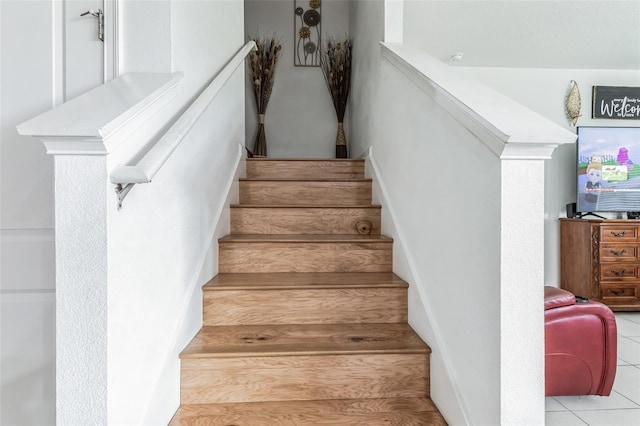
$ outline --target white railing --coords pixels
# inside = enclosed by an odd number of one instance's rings
[[[122,207],[122,202],[128,193],[135,184],[150,183],[155,175],[179,145],[197,121],[227,82],[234,72],[250,52],[256,49],[255,41],[248,41],[218,74],[208,86],[177,120],[174,124],[143,157],[135,166],[122,166],[114,168],[110,174],[110,181],[116,185],[116,192],[118,196],[118,209]]]

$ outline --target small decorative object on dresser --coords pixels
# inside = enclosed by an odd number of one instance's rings
[[[561,219],[561,287],[573,294],[602,302],[615,311],[640,311],[640,222],[628,220],[613,220]]]
[[[347,158],[347,147],[343,124],[345,114],[348,101],[351,79],[352,51],[352,39],[348,36],[341,40],[337,40],[329,37],[320,57],[320,62],[324,77],[328,87],[332,100],[338,121],[338,129],[336,141],[336,158]]]
[[[254,91],[254,96],[256,104],[258,116],[258,129],[255,140],[253,152],[249,152],[251,157],[267,157],[267,150],[265,126],[265,116],[268,103],[273,89],[275,76],[275,71],[282,45],[273,38],[269,39],[260,39],[255,36],[254,40],[257,46],[257,50],[250,53],[249,58]]]

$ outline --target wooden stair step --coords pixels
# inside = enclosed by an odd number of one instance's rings
[[[357,399],[272,402],[239,403],[233,404],[197,404],[181,406],[171,421],[169,426],[256,426],[260,425],[279,426],[344,425],[376,426],[381,425],[416,426],[446,426],[446,422],[429,398],[387,398],[385,399]]]
[[[239,198],[240,204],[285,205],[325,205],[330,204],[342,206],[363,205],[371,205],[372,195],[372,179],[352,179],[346,180],[338,179],[308,180],[272,179],[268,180],[260,179],[239,179]]]
[[[181,359],[248,357],[301,356],[371,354],[403,353],[408,354],[430,354],[430,349],[407,323],[402,324],[315,324],[293,325],[256,325],[203,327],[180,355]]]
[[[334,205],[241,205],[231,205],[231,234],[352,234],[369,233],[373,235],[380,235],[381,213],[381,206],[342,206],[338,207]]]
[[[342,235],[281,235],[254,234],[250,235],[230,235],[219,239],[219,273],[295,272],[392,272],[392,239],[384,236]]]
[[[405,397],[420,398],[429,396],[429,349],[407,324],[341,324],[337,325],[307,325],[204,327],[181,354],[181,404],[195,404],[241,402]]]
[[[324,288],[369,288],[373,287],[380,288],[407,288],[409,284],[392,272],[377,272],[375,273],[248,273],[218,274],[202,287],[204,291],[240,290],[252,290],[268,288],[273,289],[287,289],[292,287],[313,289]]]
[[[365,163],[363,159],[257,159],[255,158],[246,160],[246,172],[248,178],[281,178],[285,177],[294,178],[329,178],[360,179],[364,178],[364,169]]]
[[[260,274],[219,274],[203,287],[203,325],[208,326],[234,325],[297,324],[378,323],[407,323],[407,290],[408,284],[392,273],[264,273]]]

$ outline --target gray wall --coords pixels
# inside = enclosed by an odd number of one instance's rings
[[[296,40],[294,36],[294,2],[290,0],[245,0],[245,32],[248,38],[273,36],[282,43],[281,55],[277,67],[274,87],[267,111],[265,124],[269,157],[307,157],[330,158],[335,157],[335,144],[337,128],[337,119],[320,67],[295,67],[293,54]],[[323,0],[321,10],[321,27],[322,36],[343,36],[349,33],[349,2],[345,0]],[[247,77],[246,96],[246,142],[249,149],[253,149],[257,125],[257,114],[250,79]],[[348,121],[349,111],[344,119]]]

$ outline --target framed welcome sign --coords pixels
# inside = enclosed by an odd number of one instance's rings
[[[593,86],[593,92],[592,97],[593,101],[592,108],[592,118],[607,119],[640,120],[640,87],[623,87],[601,86]]]

